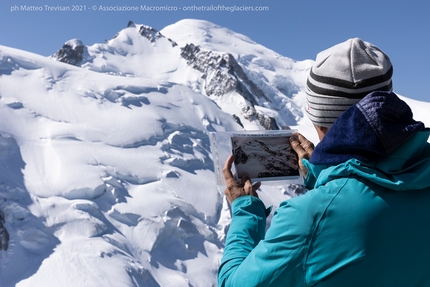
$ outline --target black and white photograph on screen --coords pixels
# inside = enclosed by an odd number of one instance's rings
[[[262,135],[232,135],[232,149],[234,157],[234,163],[238,179],[242,176],[243,172],[248,172],[250,179],[269,180],[273,180],[277,178],[295,177],[299,177],[298,159],[297,155],[289,144],[289,136],[281,135],[272,136]]]

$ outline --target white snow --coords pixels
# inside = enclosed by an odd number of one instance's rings
[[[64,44],[69,46],[71,46],[69,47],[75,48],[79,46],[84,46],[84,43],[80,40],[75,38],[70,40],[69,40]]]
[[[318,142],[311,123],[304,115],[304,87],[306,73],[313,61],[297,62],[268,49],[245,36],[205,21],[184,19],[159,31],[166,37],[152,42],[138,34],[141,25],[133,25],[119,32],[117,37],[105,43],[88,47],[88,55],[81,67],[76,67],[21,50],[0,46],[0,209],[4,214],[6,228],[10,236],[8,249],[0,252],[0,286],[216,286],[216,274],[230,217],[226,201],[216,187],[211,153],[207,132],[241,130],[230,114],[239,114],[243,99],[234,92],[219,98],[207,97],[201,87],[204,83],[199,74],[180,57],[180,48],[190,42],[217,53],[232,53],[246,73],[270,98],[270,102],[261,102],[257,109],[298,130],[311,140]],[[261,197],[267,205],[277,206],[281,201],[295,195],[289,186],[267,185],[262,188]],[[411,106],[416,118],[430,125],[428,113],[430,103],[414,101],[402,96]],[[245,122],[246,129],[262,128],[254,122]],[[82,42],[74,38],[70,43],[76,46]],[[179,45],[174,47],[168,37]]]

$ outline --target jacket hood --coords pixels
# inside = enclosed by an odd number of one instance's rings
[[[365,162],[369,162],[379,160],[385,158],[396,149],[416,134],[416,133],[425,129],[424,123],[413,120],[413,115],[410,107],[395,94],[392,92],[372,92],[357,103],[345,111],[335,122],[321,142],[317,145],[310,159],[311,163],[317,165],[336,165],[347,161],[351,159],[355,159]]]
[[[430,134],[430,128],[417,133],[410,139],[400,147],[398,148],[387,157],[381,160],[366,163],[354,158],[338,165],[314,165],[305,159],[303,162],[309,171],[306,179],[305,184],[308,189],[312,189],[324,185],[328,182],[337,178],[343,177],[358,176],[366,179],[380,186],[393,190],[418,190],[426,188],[430,188],[430,145],[428,141]]]

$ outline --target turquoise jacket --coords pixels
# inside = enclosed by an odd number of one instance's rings
[[[282,202],[273,217],[270,228],[266,231],[266,208],[258,198],[250,196],[239,197],[232,203],[232,219],[218,276],[219,286],[251,287],[256,286],[403,286],[430,286],[430,158],[429,129],[416,132],[382,160],[368,161],[351,158],[339,164],[314,164],[304,159],[304,163],[309,171],[306,182],[311,189],[304,195]]]

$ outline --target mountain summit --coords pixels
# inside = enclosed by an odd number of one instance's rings
[[[151,78],[186,85],[196,91],[211,98],[224,110],[229,111],[241,127],[256,129],[284,129],[297,124],[297,120],[302,117],[300,107],[292,98],[300,91],[303,80],[298,83],[297,78],[304,78],[310,62],[296,62],[281,56],[253,42],[244,36],[204,21],[184,20],[160,31],[145,25],[139,25],[131,22],[112,39],[103,44],[86,47],[78,40],[69,41],[56,53],[51,57],[60,61],[94,71],[122,76]],[[184,33],[190,30],[197,33],[213,34],[204,39],[204,45],[199,45],[201,40],[198,35],[184,39]],[[235,48],[230,52],[230,46],[210,45],[210,42],[218,43],[232,37]],[[244,53],[237,54],[238,46],[243,46]],[[172,38],[176,36],[181,41],[180,45]],[[260,52],[253,54],[253,49]],[[166,32],[170,37],[163,36]],[[289,70],[285,70],[286,65]]]

